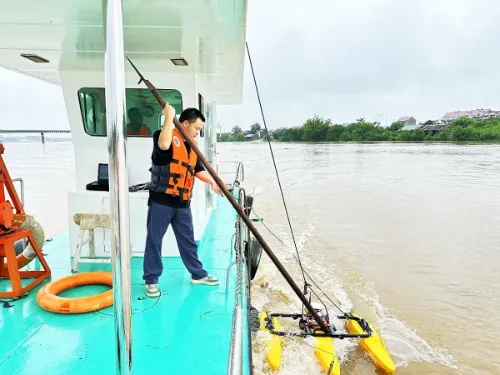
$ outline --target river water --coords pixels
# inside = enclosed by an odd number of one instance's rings
[[[397,374],[500,374],[500,358],[497,353],[500,324],[497,316],[500,305],[499,247],[500,243],[500,147],[496,145],[410,144],[293,144],[273,143],[274,154],[300,257],[306,270],[324,292],[341,303],[342,310],[354,309],[370,320],[383,336],[397,367]],[[236,154],[245,166],[245,184],[248,193],[254,192],[254,208],[266,225],[286,246],[282,245],[262,224],[256,226],[302,287],[303,280],[294,255],[295,251],[269,149],[268,143],[219,144],[220,159],[232,159]],[[253,304],[260,309],[282,312],[285,301],[292,312],[300,312],[300,303],[267,256],[263,255],[262,264],[253,285]],[[319,373],[314,360],[313,349],[302,342],[285,339],[284,367],[279,374]],[[342,374],[375,374],[374,365],[348,340],[334,340],[342,362]],[[262,358],[266,336],[262,334],[255,354],[260,373],[267,373]],[[327,304],[329,311],[334,314],[336,309]]]
[[[500,325],[497,315],[500,305],[499,245],[500,241],[500,145],[406,144],[272,144],[299,255],[305,269],[318,285],[342,310],[358,312],[372,322],[384,339],[397,367],[397,374],[500,374],[500,358],[497,354]],[[49,196],[64,196],[74,185],[74,156],[71,142],[24,143],[6,143],[5,159],[12,177],[23,176],[26,184],[26,209],[44,225],[48,237],[67,229],[66,203],[64,198],[56,203]],[[294,257],[296,253],[267,143],[222,143],[217,146],[220,160],[241,160],[244,164],[246,192],[254,194],[254,210],[264,221],[255,225],[299,285],[303,286],[302,275]],[[252,304],[260,310],[300,312],[300,303],[265,253],[252,287]],[[281,375],[320,373],[313,352],[313,341],[284,338],[284,355]],[[375,366],[350,340],[334,340],[343,374],[375,374]],[[254,356],[256,374],[269,374],[264,361],[265,333],[258,333]],[[330,314],[337,310],[327,302]]]

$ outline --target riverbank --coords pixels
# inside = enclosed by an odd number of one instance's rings
[[[326,119],[315,116],[309,119],[301,126],[289,128],[282,128],[269,131],[269,135],[273,141],[314,143],[323,142],[459,142],[488,143],[500,143],[500,118],[474,119],[463,117],[456,119],[438,127],[427,127],[423,124],[416,129],[404,130],[404,123],[396,122],[387,127],[383,127],[378,123],[367,122],[363,119],[359,119],[354,123],[347,125],[334,124],[330,119]],[[235,127],[232,134],[224,134],[219,136],[219,142],[244,141],[245,135],[240,127]],[[259,132],[262,139],[266,132]]]

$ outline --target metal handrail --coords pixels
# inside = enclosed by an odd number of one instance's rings
[[[240,305],[236,305],[234,310],[233,317],[233,329],[231,337],[232,342],[234,342],[234,345],[230,345],[230,350],[228,371],[228,375],[242,375],[242,309]]]
[[[237,167],[235,180],[237,180],[240,182],[244,181],[244,167],[242,162],[238,162]],[[241,179],[238,180],[238,175],[240,174],[240,170],[241,172]]]
[[[223,164],[236,163],[236,172],[234,181],[232,185],[235,186],[239,186],[240,183],[244,181],[244,167],[243,162],[237,161],[218,161],[218,164]]]
[[[24,180],[21,178],[15,178],[11,180],[13,183],[18,181],[20,182],[21,190],[21,202],[24,209],[25,209],[24,192]],[[25,249],[27,247],[28,243],[28,239],[24,237],[23,242],[23,249]]]
[[[15,182],[19,181],[21,186],[21,202],[23,206],[24,207],[25,207],[24,194],[24,180],[21,178],[15,178],[11,180],[13,181],[11,182]]]
[[[228,267],[228,272],[226,280],[226,293],[227,289],[229,276],[229,268],[236,263],[237,271],[237,278],[235,294],[235,304],[233,312],[233,323],[232,327],[228,368],[228,375],[241,375],[243,370],[242,368],[243,362],[243,344],[242,301],[240,299],[243,295],[238,295],[239,291],[239,288],[243,288],[243,267],[245,263],[244,246],[245,239],[243,238],[244,232],[244,224],[239,217],[237,226],[236,226],[239,236],[235,236],[235,242],[234,242],[236,253],[235,261]],[[238,203],[244,207],[246,194],[243,188],[238,193]]]

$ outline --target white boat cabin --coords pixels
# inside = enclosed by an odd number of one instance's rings
[[[80,1],[58,0],[49,3],[30,0],[21,0],[9,3],[0,14],[0,66],[61,86],[74,145],[76,174],[76,188],[68,193],[68,219],[71,254],[76,250],[79,227],[73,220],[74,213],[86,212],[109,213],[109,192],[97,189],[91,190],[86,186],[98,180],[99,164],[108,164],[106,128],[104,80],[105,24],[103,17],[104,2],[96,0]],[[125,53],[142,73],[159,91],[164,100],[174,106],[178,117],[184,108],[198,107],[206,118],[205,129],[197,140],[200,148],[215,168],[217,164],[215,151],[217,122],[216,105],[235,104],[241,101],[247,2],[242,0],[185,1],[181,0],[142,2],[133,0],[123,2],[124,44]],[[125,64],[126,96],[126,111],[136,107],[151,135],[128,135],[126,152],[129,186],[149,182],[153,133],[161,128],[162,122],[161,108],[144,83],[138,84],[139,77],[126,59]],[[143,256],[146,235],[147,191],[130,191],[130,229],[131,251],[133,255]],[[197,180],[193,194],[192,207],[196,240],[200,240],[216,201],[215,197],[208,185]],[[111,257],[109,230],[98,228],[95,232],[95,256]],[[178,250],[173,234],[170,229],[164,239],[163,256],[178,256]]]

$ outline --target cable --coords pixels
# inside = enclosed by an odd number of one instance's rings
[[[264,126],[266,130],[266,136],[270,150],[275,171],[282,199],[284,206],[294,245],[297,255],[293,254],[299,264],[304,282],[304,294],[307,294],[307,289],[309,288],[323,305],[327,311],[326,305],[321,300],[317,294],[312,291],[311,285],[307,283],[306,274],[311,281],[323,294],[341,313],[346,314],[314,281],[307,273],[304,269],[300,257],[288,211],[276,164],[268,130],[263,109],[257,82],[249,49],[248,43],[245,42],[247,53],[248,56],[258,101]],[[262,223],[268,231],[284,245],[284,243],[263,223]]]
[[[329,301],[331,303],[343,314],[347,313],[341,309],[326,293],[322,290],[309,274],[303,269],[301,270],[305,273],[312,283]],[[285,246],[287,245],[268,227],[262,220],[261,223],[270,233],[272,235],[282,244]],[[325,305],[324,304],[318,296],[313,290],[314,289],[310,288],[312,292],[316,295],[323,305]],[[257,217],[260,217],[253,207],[252,210]],[[291,254],[295,257],[296,257],[295,254]],[[326,305],[325,308],[326,310]]]
[[[301,269],[304,282],[304,294],[307,294],[307,288],[309,285],[307,282],[304,272],[295,238],[288,211],[285,200],[283,191],[280,180],[279,175],[276,164],[273,151],[270,140],[269,133],[266,122],[262,105],[253,66],[249,49],[247,41],[245,43],[247,52],[254,82],[257,96],[263,121],[264,126],[266,130],[266,134],[276,174],[282,198],[288,222],[292,236],[293,241],[296,251],[297,255],[296,259],[298,260],[299,265]]]

